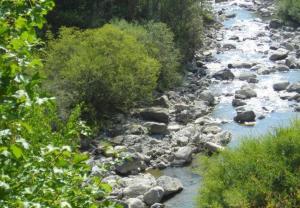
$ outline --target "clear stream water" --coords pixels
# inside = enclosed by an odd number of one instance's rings
[[[241,139],[251,136],[258,136],[272,131],[275,127],[288,125],[294,119],[300,116],[300,114],[293,112],[292,103],[289,101],[280,99],[279,93],[275,92],[272,87],[273,83],[284,80],[288,80],[292,83],[300,81],[300,69],[288,72],[282,73],[272,73],[269,75],[258,75],[259,82],[254,87],[259,97],[250,99],[247,104],[247,108],[253,109],[259,115],[264,115],[265,119],[258,120],[254,126],[246,126],[240,125],[232,121],[236,113],[235,109],[231,106],[232,97],[221,96],[220,102],[215,108],[212,114],[214,118],[229,121],[221,126],[225,130],[232,132],[232,140],[227,148],[233,148],[240,143]],[[254,61],[272,67],[272,63],[268,60],[268,56],[264,52],[269,49],[271,41],[268,36],[269,31],[265,30],[266,23],[261,20],[254,12],[250,12],[246,8],[239,6],[240,3],[245,4],[245,0],[237,0],[213,5],[215,10],[225,9],[225,13],[235,13],[236,17],[223,21],[224,28],[223,39],[220,43],[230,42],[229,38],[234,34],[245,40],[240,42],[232,42],[237,45],[237,49],[228,51],[218,54],[213,54],[217,61],[207,65],[211,73],[218,71],[234,61]],[[194,173],[191,167],[168,168],[162,172],[162,174],[179,178],[182,182],[184,186],[184,190],[179,194],[169,200],[165,203],[167,208],[197,208],[195,198],[201,185],[201,176]],[[239,89],[246,82],[235,80],[233,82],[225,83],[216,83],[211,86],[211,90],[219,95],[226,94],[233,94],[235,90]],[[234,69],[233,73],[238,76],[242,72],[249,71],[249,69]],[[257,40],[251,40],[251,37],[256,37],[260,32],[264,32],[266,36],[261,37]]]

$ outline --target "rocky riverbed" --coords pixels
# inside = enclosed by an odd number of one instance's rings
[[[102,138],[110,143],[112,147],[103,142],[94,143],[93,153],[94,157],[90,162],[93,167],[93,174],[103,176],[102,166],[107,164],[110,170],[102,179],[113,187],[111,198],[124,204],[131,208],[137,208],[150,207],[155,208],[164,207],[164,201],[168,207],[195,207],[192,203],[187,206],[186,200],[193,200],[193,196],[189,197],[175,194],[190,188],[183,185],[187,181],[181,181],[170,173],[171,167],[179,168],[190,164],[197,153],[207,151],[216,151],[222,149],[231,141],[232,135],[235,139],[250,129],[260,128],[264,134],[273,125],[274,115],[277,125],[282,118],[289,119],[296,115],[295,111],[300,111],[300,72],[296,69],[300,69],[300,28],[284,26],[282,22],[272,17],[275,11],[273,1],[257,1],[238,0],[226,2],[220,2],[213,4],[217,19],[223,25],[219,30],[216,23],[206,39],[204,48],[196,54],[195,61],[186,74],[185,82],[182,87],[159,96],[152,104],[145,108],[135,110],[129,115],[119,115],[114,118],[113,125]],[[167,169],[166,175],[154,175],[151,170]],[[199,177],[191,177],[190,180],[198,181]]]

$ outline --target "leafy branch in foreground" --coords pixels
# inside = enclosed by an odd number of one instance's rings
[[[36,36],[36,28],[41,29],[45,21],[44,17],[54,5],[52,0],[19,1],[5,0],[0,2],[0,117],[0,201],[1,207],[107,207],[117,207],[112,203],[105,200],[105,196],[110,192],[110,187],[97,178],[89,177],[90,166],[86,162],[90,157],[78,151],[78,142],[81,134],[85,134],[88,130],[86,126],[78,120],[79,110],[77,109],[70,118],[67,124],[63,123],[56,114],[55,102],[53,98],[40,98],[38,94],[38,85],[40,80],[37,72],[31,77],[32,72],[36,72],[41,65],[41,61],[32,55],[34,51],[41,43]]]

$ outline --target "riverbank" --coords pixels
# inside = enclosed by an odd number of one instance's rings
[[[216,150],[229,142],[233,133],[233,141],[230,145],[238,144],[237,138],[257,131],[264,133],[270,130],[275,126],[295,117],[298,104],[300,73],[295,69],[300,68],[297,59],[299,49],[297,42],[300,36],[299,31],[288,27],[282,27],[279,20],[267,21],[263,19],[271,18],[275,6],[262,2],[232,1],[213,5],[216,12],[224,26],[219,30],[213,30],[206,40],[207,49],[197,53],[195,64],[187,74],[185,83],[175,91],[170,91],[158,98],[150,108],[136,109],[128,118],[121,114],[115,119],[114,128],[110,130],[108,140],[115,147],[105,150],[103,144],[97,144],[95,159],[90,163],[95,165],[109,163],[115,160],[113,153],[117,152],[122,158],[132,158],[115,165],[103,180],[113,186],[111,198],[118,201],[126,202],[132,207],[164,207],[160,203],[186,188],[189,192],[191,187],[184,187],[181,181],[173,177],[182,175],[182,180],[189,180],[200,181],[197,177],[191,178],[184,174],[167,174],[175,169],[166,169],[165,173],[171,177],[162,176],[157,178],[144,172],[153,169],[164,169],[170,167],[181,167],[190,163],[193,159],[195,153],[203,152],[205,149]],[[193,200],[193,196],[188,197],[183,194],[165,203],[179,208],[183,206],[194,207],[193,203],[186,202]],[[94,175],[99,170],[94,167]]]

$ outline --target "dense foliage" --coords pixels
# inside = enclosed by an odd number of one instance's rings
[[[251,140],[246,141],[237,148],[224,151],[210,158],[203,158],[201,166],[204,181],[201,185],[201,190],[198,197],[199,207],[218,207],[222,208],[231,207],[284,207],[289,208],[296,207],[300,207],[300,122],[298,121],[288,128],[278,129],[275,134],[271,134],[259,139]]]
[[[300,23],[300,1],[298,0],[279,0],[279,14],[286,20],[297,22],[299,25]]]
[[[105,197],[110,190],[108,185],[101,183],[100,179],[89,177],[90,166],[86,164],[89,155],[78,153],[78,142],[81,135],[87,135],[89,130],[84,123],[77,120],[80,113],[78,108],[71,116],[66,124],[57,117],[54,98],[41,98],[38,94],[38,84],[40,80],[37,73],[32,76],[28,75],[38,71],[41,66],[41,61],[33,56],[35,49],[40,43],[36,36],[36,28],[42,28],[44,21],[44,16],[54,5],[51,0],[19,1],[4,0],[0,2],[0,66],[1,70],[0,77],[0,181],[0,203],[3,208],[21,207],[115,207],[112,203],[105,201]]]
[[[180,52],[176,47],[174,43],[174,39],[173,34],[166,24],[162,23],[148,22],[147,24],[141,25],[133,23],[129,23],[123,20],[119,21],[114,20],[112,23],[120,29],[133,36],[137,39],[139,43],[143,45],[146,49],[151,57],[155,59],[160,63],[159,78],[157,84],[157,89],[162,90],[169,89],[179,84],[182,72],[180,65],[181,59]]]
[[[56,94],[63,93],[59,98],[61,100],[67,100],[67,108],[78,103],[84,102],[89,108],[100,114],[120,110],[125,110],[132,106],[137,102],[149,100],[156,86],[160,64],[157,60],[149,56],[145,47],[137,41],[136,37],[125,32],[112,25],[107,24],[101,28],[82,31],[75,29],[65,28],[61,29],[59,38],[49,42],[49,49],[45,68],[53,82],[51,86],[55,87],[54,91]]]
[[[128,21],[137,21],[141,22],[153,20],[153,21],[166,23],[171,29],[175,35],[175,39],[177,44],[186,58],[192,58],[193,52],[201,45],[201,40],[203,21],[207,19],[209,13],[203,0],[133,0],[127,1],[119,0],[115,1],[109,0],[102,1],[86,0],[57,0],[57,6],[48,17],[48,19],[55,32],[62,26],[75,26],[81,28],[93,28],[101,26],[108,22],[113,18],[124,19]]]

